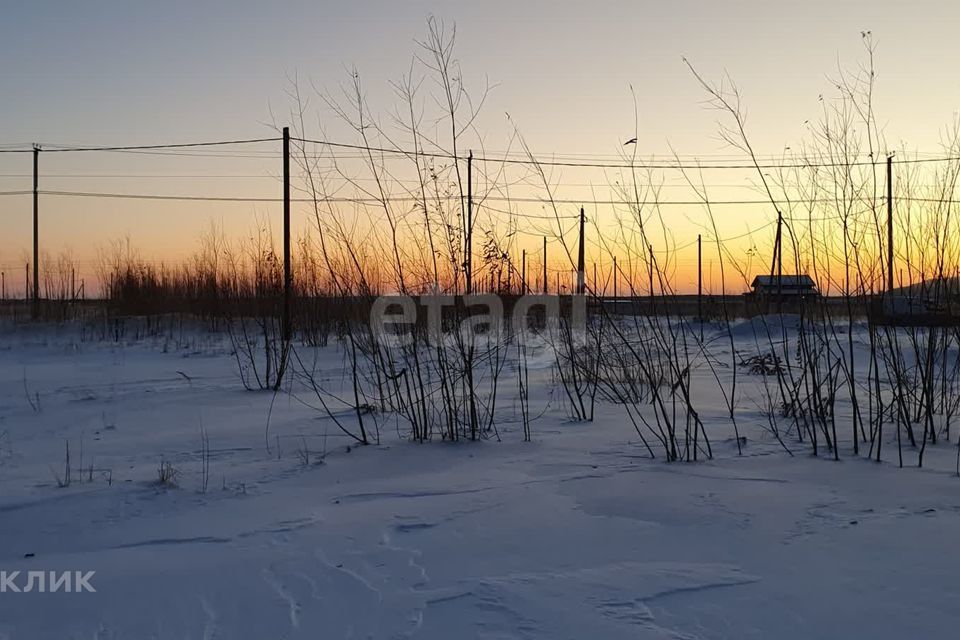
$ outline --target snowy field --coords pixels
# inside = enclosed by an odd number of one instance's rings
[[[713,443],[713,461],[667,463],[650,459],[620,407],[601,402],[594,423],[572,423],[558,407],[548,359],[531,361],[533,442],[524,443],[511,401],[502,401],[501,441],[414,444],[388,419],[379,445],[351,445],[303,395],[244,391],[226,338],[197,332],[185,338],[111,342],[83,340],[75,329],[6,329],[0,335],[0,571],[21,573],[15,584],[23,589],[28,572],[94,571],[91,593],[0,593],[0,637],[4,640],[82,639],[487,638],[948,638],[960,627],[957,544],[960,539],[960,481],[953,475],[956,441],[929,445],[923,470],[915,468],[916,453],[905,452],[906,469],[897,469],[895,435],[888,429],[882,463],[851,456],[812,458],[803,446],[791,458],[764,428],[758,377],[741,376],[738,400],[743,456],[739,456],[719,392],[710,391],[710,372],[697,370],[704,396],[701,412]],[[328,382],[343,382],[343,355],[333,344],[318,353]],[[161,460],[174,475],[175,488],[157,484]],[[63,485],[67,442],[72,466],[70,487]],[[206,475],[203,432],[209,447]]]

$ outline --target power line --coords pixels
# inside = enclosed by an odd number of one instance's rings
[[[44,172],[42,177],[46,180],[51,179],[73,179],[77,178],[94,179],[262,179],[280,180],[278,176],[263,173],[257,174],[171,174],[149,173],[68,173]],[[704,186],[709,189],[746,189],[756,192],[760,189],[759,185],[746,183],[710,183]],[[635,185],[640,188],[657,190],[664,189],[692,189],[688,184],[665,184],[643,183]],[[606,187],[610,186],[598,183],[565,182],[555,185],[560,188],[583,187]],[[345,182],[377,182],[376,178],[362,177],[327,178],[332,181],[341,180]],[[391,179],[391,183],[401,184],[419,188],[420,182],[413,179]],[[32,178],[32,173],[0,173],[0,178]],[[533,188],[543,188],[539,184],[523,182],[516,185]],[[327,167],[326,172],[333,171]],[[936,185],[922,185],[929,187]]]
[[[38,195],[90,198],[177,201],[238,202],[247,203],[270,202],[283,202],[283,198],[272,197],[201,196],[162,194],[122,193],[90,192],[62,191],[40,190]],[[293,199],[299,202],[312,202],[311,199]],[[345,202],[352,201],[348,199],[341,199]],[[0,196],[7,194],[0,192]]]
[[[684,169],[695,170],[708,169],[712,170],[735,169],[743,170],[774,169],[835,168],[861,166],[881,166],[884,162],[871,161],[770,163],[764,162],[742,164],[719,164],[683,163],[673,162],[669,163],[625,162],[586,162],[551,160],[539,160],[535,156],[522,159],[505,157],[473,156],[475,162],[502,164],[516,164],[532,166],[627,169]],[[373,153],[395,154],[410,157],[423,157],[462,161],[466,160],[466,156],[459,156],[446,152],[437,152],[415,151],[398,148],[382,147],[303,138],[291,138],[300,142],[336,148],[367,151]],[[921,158],[894,160],[894,164],[909,164],[953,161],[960,160],[957,156]]]
[[[541,215],[537,214],[530,214],[492,207],[481,202],[477,204],[478,207],[486,210],[492,212],[513,217],[528,219],[550,220],[565,219],[578,219],[580,214],[561,214],[555,215],[545,214]]]
[[[159,157],[187,157],[202,158],[235,159],[278,160],[283,157],[281,153],[272,151],[254,152],[250,151],[243,153],[236,152],[232,153],[224,152],[210,152],[202,150],[192,151],[160,150],[123,150],[116,153],[136,155],[143,155]]]
[[[621,169],[728,170],[832,168],[880,165],[876,160],[837,162],[810,162],[806,161],[778,162],[759,161],[737,164],[705,164],[698,162],[647,162],[643,160],[635,162],[607,162],[564,160],[544,160],[531,156],[523,159],[511,157],[506,154],[502,157],[484,156],[474,156],[474,161],[484,163],[563,167]],[[276,142],[281,141],[279,137],[259,138],[155,144],[129,145],[71,146],[66,145],[46,144],[42,146],[44,153],[69,152],[129,152],[174,154],[170,150]],[[419,158],[434,158],[458,161],[465,161],[466,157],[444,152],[434,152],[348,143],[306,138],[290,138],[298,142],[371,153],[393,154]],[[908,164],[955,161],[960,159],[956,156],[895,159],[894,164]],[[0,148],[0,153],[32,153],[34,148]],[[578,154],[555,154],[551,157],[569,157],[576,158]],[[264,152],[271,154],[265,157],[276,156],[275,152]],[[229,157],[245,157],[238,155]]]
[[[270,142],[278,142],[282,138],[276,137],[272,138],[265,138],[205,141],[194,142],[138,145],[104,146],[73,146],[53,144],[47,144],[39,145],[44,153],[69,152],[124,151],[139,150],[152,150],[171,149],[224,146]],[[33,149],[0,149],[4,153],[32,153]]]
[[[945,204],[949,205],[960,204],[960,200],[951,198],[935,198],[921,197],[901,196],[897,196],[895,200],[917,202],[939,204]]]
[[[281,141],[280,137],[263,138],[134,145],[72,145],[56,143],[36,143],[48,152],[121,151],[156,150],[249,144]],[[398,148],[391,148],[303,138],[291,138],[294,140],[306,143],[371,152],[401,154],[410,156],[431,157],[450,159],[466,159],[446,152],[437,152],[411,151]],[[579,152],[577,153],[555,153],[538,155],[549,155],[553,160],[535,161],[540,164],[562,161],[574,161],[586,158],[605,158],[624,159],[620,154]],[[702,154],[674,154],[659,157],[682,158],[710,158],[716,161],[743,161],[744,155],[738,154],[700,153]],[[34,145],[27,143],[0,143],[0,152],[9,153],[31,153]],[[526,153],[519,151],[507,151],[502,153],[502,158],[529,165],[531,161]],[[783,154],[757,154],[757,158],[781,159],[787,157],[799,157],[793,154],[787,156]],[[488,152],[491,154],[484,159],[489,162],[500,162],[500,152]],[[599,163],[595,164],[630,167],[638,165],[622,162]],[[822,164],[817,166],[848,166],[853,163]],[[933,155],[933,152],[915,152],[919,155]],[[925,160],[938,161],[939,157],[932,157]],[[809,166],[809,163],[802,162],[797,166]],[[752,164],[742,165],[747,168],[755,168]],[[362,158],[367,156],[359,155],[354,158]],[[785,166],[782,163],[770,166]],[[523,155],[522,159],[514,157],[519,155]],[[863,162],[865,166],[873,162]],[[654,158],[659,156],[648,156]]]
[[[614,206],[640,206],[650,208],[669,206],[734,206],[800,204],[830,204],[838,201],[832,198],[814,198],[782,200],[756,199],[746,200],[653,200],[642,202],[633,202],[622,200],[574,199],[552,199],[528,197],[487,196],[480,200],[480,207],[484,201],[528,203],[545,205]],[[273,197],[225,196],[100,192],[49,190],[40,190],[38,194],[49,196],[113,199],[231,202],[282,202],[282,198]],[[310,203],[316,202],[331,203],[346,203],[380,205],[399,202],[414,203],[422,202],[422,198],[417,196],[388,196],[382,199],[373,197],[329,197],[319,196],[315,198],[292,198],[293,202]],[[31,195],[32,191],[0,191],[0,196]],[[454,194],[439,197],[443,201],[459,201],[461,196]],[[429,200],[436,200],[438,196],[430,196]],[[905,201],[911,198],[900,198]]]
[[[275,176],[264,174],[103,174],[89,173],[85,174],[45,173],[42,176],[44,180],[57,179],[72,179],[76,178],[93,179],[212,179],[220,178],[227,179],[263,179],[280,180]],[[32,178],[32,174],[26,173],[0,174],[0,178]]]

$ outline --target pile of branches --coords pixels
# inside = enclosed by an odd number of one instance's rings
[[[742,369],[745,369],[747,374],[751,375],[770,376],[778,375],[784,373],[780,358],[777,354],[770,352],[749,356],[740,360],[739,365]]]

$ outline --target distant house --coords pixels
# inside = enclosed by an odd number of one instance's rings
[[[881,325],[911,327],[960,327],[960,280],[951,277],[930,279],[884,292],[873,297],[869,310],[869,318],[872,323]]]
[[[751,285],[752,289],[751,294],[756,297],[773,298],[780,296],[787,299],[799,299],[819,296],[818,292],[814,281],[807,275],[785,275],[781,276],[771,275],[757,275]]]

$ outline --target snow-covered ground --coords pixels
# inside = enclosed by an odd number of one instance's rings
[[[952,638],[960,626],[957,543],[960,538],[960,482],[952,473],[956,444],[938,443],[921,470],[844,455],[840,462],[811,458],[804,447],[792,458],[763,430],[755,379],[741,379],[743,455],[739,456],[718,392],[701,407],[716,459],[687,464],[650,460],[620,408],[602,403],[594,423],[573,423],[555,406],[548,406],[551,375],[545,366],[533,372],[542,389],[533,399],[533,442],[524,443],[507,400],[498,442],[413,444],[388,421],[379,445],[354,446],[300,396],[244,391],[224,337],[197,332],[185,340],[160,339],[121,344],[82,340],[76,331],[7,329],[0,336],[0,569],[23,587],[29,572],[95,571],[92,593],[0,593],[0,639],[9,640],[67,639],[496,638]],[[330,381],[342,376],[342,354],[332,345],[319,354]],[[160,460],[177,470],[177,489],[157,486]],[[202,430],[210,447],[208,488],[203,492]],[[68,441],[73,471],[70,487],[62,485]]]

